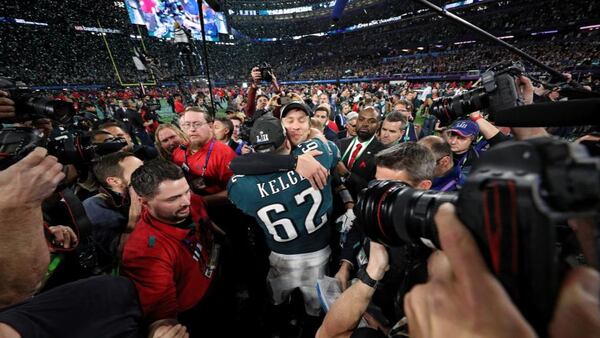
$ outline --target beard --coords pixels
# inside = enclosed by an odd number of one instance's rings
[[[371,138],[373,135],[370,131],[366,130],[357,130],[356,133],[359,138],[360,139],[364,141],[365,141]]]

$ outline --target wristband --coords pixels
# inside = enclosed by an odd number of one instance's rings
[[[367,272],[365,268],[359,270],[357,274],[357,278],[362,282],[372,288],[377,288],[379,282],[375,280],[370,277]]]
[[[474,117],[472,116],[470,117],[471,121],[475,122],[479,121],[478,120],[483,118],[481,114],[479,114]]]
[[[341,199],[344,204],[350,203],[354,203],[354,200],[353,200],[351,195],[348,190],[349,189],[344,189],[339,191],[339,195]]]

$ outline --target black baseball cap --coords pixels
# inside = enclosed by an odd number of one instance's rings
[[[304,111],[309,117],[312,116],[312,110],[305,104],[301,102],[293,102],[288,104],[281,109],[281,117],[284,118],[290,110],[297,109]]]
[[[253,147],[256,152],[268,152],[279,148],[285,142],[285,131],[281,124],[280,120],[270,115],[264,115],[256,120],[250,132],[250,141]]]

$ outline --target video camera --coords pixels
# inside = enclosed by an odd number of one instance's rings
[[[93,144],[90,135],[86,132],[94,122],[84,116],[77,116],[71,103],[58,100],[50,100],[32,94],[32,90],[22,82],[0,77],[0,89],[8,92],[11,100],[15,101],[15,118],[2,119],[2,123],[11,123],[22,122],[42,118],[49,118],[65,126],[59,126],[54,129],[47,139],[40,136],[35,129],[27,127],[8,127],[0,129],[0,170],[4,170],[29,154],[34,148],[39,146],[47,148],[50,155],[56,156],[61,164],[73,164],[80,168],[89,163],[97,156],[117,151],[124,147],[127,142],[123,139],[118,139],[102,144]]]
[[[117,138],[101,144],[93,144],[90,134],[62,127],[55,128],[47,139],[43,138],[36,133],[34,129],[26,127],[8,127],[0,130],[0,166],[0,170],[4,170],[29,154],[34,148],[39,146],[47,148],[50,155],[56,156],[59,162],[63,164],[72,164],[79,168],[83,168],[98,156],[104,155],[118,151],[127,145],[126,139],[121,138]]]
[[[2,123],[14,123],[37,119],[46,117],[62,123],[68,122],[75,114],[75,110],[72,103],[58,100],[50,100],[46,98],[34,95],[30,87],[20,81],[16,81],[6,78],[0,77],[0,89],[9,93],[10,99],[14,101],[16,114],[15,118],[3,119]]]
[[[435,100],[431,106],[430,112],[440,121],[440,126],[446,126],[451,124],[455,120],[461,117],[480,110],[484,110],[490,113],[489,121],[494,121],[495,113],[507,109],[522,105],[517,86],[516,79],[524,73],[524,66],[520,63],[501,63],[492,67],[483,73],[481,80],[481,87],[473,89],[461,95],[453,97],[441,97]]]
[[[583,146],[549,138],[501,143],[483,154],[473,169],[460,193],[439,192],[413,189],[401,182],[385,181],[373,181],[360,195],[355,209],[359,223],[364,233],[372,240],[393,247],[407,246],[440,248],[434,217],[439,206],[445,202],[454,203],[458,216],[472,233],[488,266],[500,281],[523,314],[539,333],[545,332],[552,316],[558,290],[561,262],[558,248],[566,246],[559,234],[565,231],[571,234],[571,230],[565,226],[567,219],[595,217],[600,214],[600,159],[589,156]]]

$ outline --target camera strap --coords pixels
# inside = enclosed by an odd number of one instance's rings
[[[73,191],[67,188],[59,193],[68,209],[70,216],[75,227],[76,232],[80,243],[82,243],[87,240],[88,240],[91,234],[92,227],[91,223],[88,218],[82,203],[78,197],[73,193]]]
[[[483,228],[486,240],[488,243],[490,263],[494,273],[498,276],[507,276],[508,280],[500,280],[507,285],[514,286],[515,281],[510,279],[517,276],[520,269],[519,264],[520,257],[519,246],[519,222],[517,194],[517,190],[515,182],[511,181],[498,180],[489,182],[481,192],[483,205]]]

